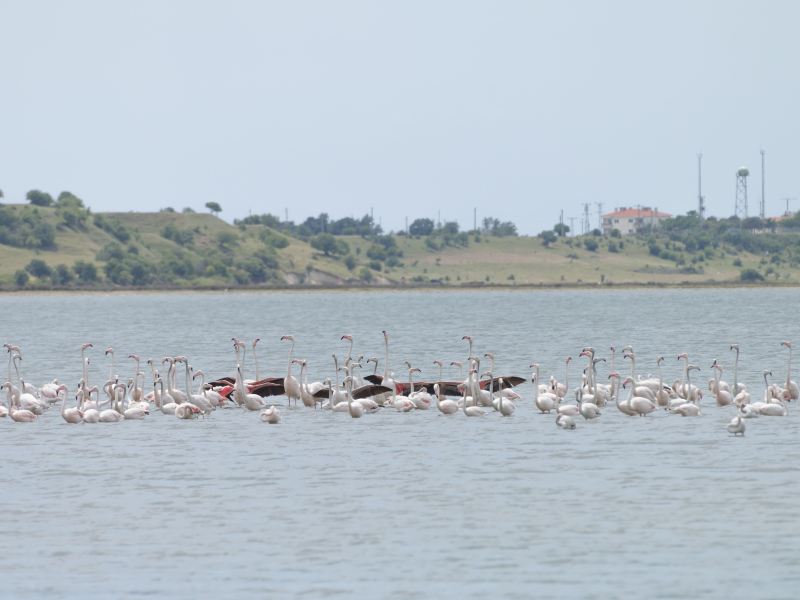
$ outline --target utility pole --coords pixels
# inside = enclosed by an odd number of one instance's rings
[[[704,202],[704,198],[702,194],[702,153],[698,153],[697,157],[698,159],[698,215],[701,222],[704,218],[705,209]]]
[[[477,209],[475,206],[474,211],[474,217],[473,222],[474,220],[473,230],[476,234],[478,230],[477,225]]]
[[[598,202],[596,203],[598,214],[598,229],[603,232],[602,211],[603,204],[602,202]]]
[[[406,215],[405,220],[405,230],[407,236],[409,233],[409,229],[408,218]]]
[[[289,223],[288,222],[289,220],[288,217],[288,208],[285,208],[285,222]]]
[[[370,207],[370,218],[372,223],[374,224],[374,207]]]
[[[590,231],[589,210],[589,203],[583,203],[583,213],[584,211],[583,220],[583,224],[582,233],[587,235]]]
[[[570,231],[573,236],[575,235],[574,223],[576,219],[576,217],[568,217],[570,222]]]

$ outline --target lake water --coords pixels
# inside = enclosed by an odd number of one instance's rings
[[[639,597],[676,598],[795,598],[800,587],[800,522],[795,515],[800,489],[800,420],[793,404],[788,417],[751,419],[745,437],[732,438],[724,429],[735,410],[715,407],[707,395],[701,418],[686,419],[660,411],[644,419],[625,417],[609,406],[597,422],[579,421],[576,431],[559,431],[551,416],[534,413],[530,383],[518,387],[523,397],[513,418],[470,419],[421,410],[404,415],[388,409],[355,420],[342,413],[284,408],[280,426],[262,425],[256,413],[221,409],[205,420],[183,421],[153,413],[143,422],[68,426],[53,409],[31,425],[0,420],[2,518],[0,522],[0,597],[150,597],[582,598]],[[464,360],[468,351],[462,335],[475,335],[476,353],[495,352],[498,374],[530,375],[529,363],[540,362],[543,375],[563,376],[563,358],[591,344],[606,358],[609,345],[635,347],[640,372],[654,372],[656,356],[665,355],[664,379],[671,382],[681,374],[676,355],[686,350],[705,384],[715,357],[727,368],[723,378],[732,381],[732,342],[741,344],[740,379],[759,395],[763,368],[785,379],[787,353],[781,340],[800,342],[797,289],[695,290],[233,293],[0,296],[0,340],[22,346],[24,378],[39,384],[55,377],[73,387],[80,375],[80,343],[91,340],[92,382],[101,383],[108,371],[103,348],[115,347],[122,374],[132,373],[131,351],[152,358],[185,353],[193,365],[215,376],[233,373],[230,337],[258,338],[262,375],[285,375],[287,348],[280,335],[296,335],[295,356],[307,359],[312,381],[333,374],[331,354],[347,352],[341,334],[354,334],[356,353],[383,358],[382,328],[391,332],[391,365],[401,380],[404,359],[423,369],[422,378],[436,378],[432,360]]]

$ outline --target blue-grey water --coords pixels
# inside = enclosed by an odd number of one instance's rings
[[[66,425],[54,408],[30,425],[0,420],[2,515],[0,522],[0,597],[153,597],[578,598],[795,598],[800,587],[800,521],[795,517],[800,490],[800,421],[792,404],[787,417],[750,419],[745,437],[731,437],[724,428],[735,411],[704,398],[702,416],[693,420],[659,411],[645,418],[628,418],[609,406],[597,422],[579,422],[576,431],[557,430],[551,416],[534,413],[530,383],[518,387],[523,397],[513,418],[444,416],[433,410],[401,414],[389,409],[354,420],[345,413],[284,408],[279,426],[261,424],[257,413],[220,409],[204,420],[182,421],[155,412],[139,423]],[[704,385],[715,357],[725,366],[724,379],[732,381],[732,342],[741,344],[740,377],[757,396],[763,368],[785,380],[787,352],[779,345],[784,338],[800,343],[797,309],[800,289],[704,290],[248,293],[0,295],[0,341],[21,345],[23,376],[37,385],[57,377],[72,389],[80,376],[80,343],[91,341],[92,381],[100,384],[109,370],[102,350],[114,346],[122,373],[133,373],[129,353],[155,358],[182,353],[210,375],[231,374],[235,361],[229,339],[259,337],[261,375],[285,375],[287,345],[278,340],[284,333],[297,336],[296,356],[307,359],[312,381],[333,374],[331,354],[347,351],[341,334],[354,334],[354,353],[383,359],[382,328],[391,332],[391,366],[401,379],[404,359],[423,369],[422,378],[436,378],[432,360],[464,360],[468,351],[462,335],[475,335],[477,353],[495,352],[498,374],[530,375],[529,363],[541,362],[543,375],[563,376],[563,358],[590,344],[608,358],[608,346],[634,345],[640,373],[654,372],[656,356],[664,355],[666,381],[680,377],[676,354],[687,351]]]

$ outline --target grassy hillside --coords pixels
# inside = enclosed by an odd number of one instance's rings
[[[693,251],[677,242],[661,239],[661,252],[654,254],[653,238],[607,238],[590,236],[558,239],[547,248],[539,237],[461,236],[458,246],[436,243],[425,237],[397,236],[371,240],[356,236],[336,236],[337,243],[345,242],[327,256],[308,242],[262,225],[232,225],[210,214],[162,212],[156,213],[87,213],[78,221],[66,220],[59,208],[6,205],[2,217],[20,222],[7,230],[21,235],[0,240],[0,289],[120,288],[135,287],[157,288],[327,286],[360,285],[510,285],[689,284],[738,283],[747,269],[755,272],[754,280],[791,284],[800,283],[800,265],[792,249],[799,245],[795,235],[786,236],[786,252],[779,255],[752,254],[723,243]],[[53,229],[52,243],[38,246],[33,230],[47,230],[43,223]],[[94,265],[96,277],[86,265]]]

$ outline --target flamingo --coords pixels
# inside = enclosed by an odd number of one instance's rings
[[[280,423],[281,415],[278,409],[272,404],[269,408],[265,409],[260,413],[260,417],[261,421],[270,424],[276,424]]]
[[[502,393],[498,395],[498,411],[502,416],[506,417],[511,416],[514,414],[516,407],[512,401],[508,401],[504,402],[504,396]],[[502,377],[498,379],[499,388],[500,387],[502,391],[503,382],[503,378]]]
[[[106,423],[123,421],[124,417],[123,413],[119,408],[119,389],[121,388],[123,397],[125,393],[125,386],[121,384],[114,384],[112,383],[108,385],[111,389],[112,397],[112,407],[99,412],[98,421]]]
[[[716,399],[718,406],[725,406],[729,405],[733,402],[733,398],[726,383],[723,387],[720,377],[723,370],[715,358],[711,366],[714,371],[714,378],[712,381],[713,385],[710,384],[709,386]]]
[[[735,436],[740,435],[744,436],[745,430],[745,422],[742,417],[737,415],[738,416],[733,417],[726,427],[728,432],[729,432]]]
[[[585,420],[597,419],[601,414],[598,406],[592,402],[584,400],[582,390],[583,389],[579,388],[575,391],[578,395],[578,401],[579,411]]]
[[[445,415],[451,415],[459,411],[458,403],[450,399],[443,399],[439,383],[434,383],[434,395],[436,399],[438,411]]]
[[[255,381],[260,381],[260,373],[259,364],[257,356],[256,345],[262,340],[259,338],[255,338],[252,343],[253,358],[255,365]]]
[[[738,367],[740,350],[738,344],[731,344],[730,350],[735,351],[734,374],[734,384],[732,393],[735,394],[734,401],[740,407],[750,402],[751,396],[747,390],[745,385],[738,382]]]
[[[700,410],[699,403],[702,396],[697,389],[698,393],[694,394],[696,400],[687,400],[681,401],[679,398],[673,407],[669,407],[676,413],[686,417],[694,417],[700,415]],[[695,370],[700,371],[699,367],[687,364],[684,371],[685,375],[686,385],[685,389],[690,391],[693,389],[690,378],[691,371]]]
[[[363,414],[364,410],[362,404],[352,401],[352,391],[353,377],[348,375],[345,379],[345,387],[347,391],[347,399],[349,415],[353,418],[360,418]]]
[[[558,414],[556,418],[556,425],[560,428],[568,430],[572,430],[576,429],[576,425],[574,421],[571,416],[563,414]]]
[[[466,396],[467,392],[467,386],[464,387],[463,410],[464,414],[468,417],[479,417],[485,415],[485,411],[479,407],[474,405],[472,406],[467,406],[467,400]],[[470,379],[472,380],[476,379],[477,375],[477,370],[473,367],[470,372]],[[470,347],[471,345],[471,338],[470,340]]]
[[[540,365],[537,363],[532,363],[529,367],[534,369],[531,380],[534,387],[534,404],[541,414],[548,413],[556,407],[560,399],[554,394],[550,392],[542,392],[538,383],[540,375]]]
[[[97,407],[99,403],[99,399],[93,402],[91,400],[91,393],[99,394],[98,386],[93,386],[87,390],[85,385],[82,381],[82,386],[80,402],[80,406],[82,410],[83,423],[95,423],[99,422],[100,413]],[[90,405],[87,409],[86,405]],[[89,400],[84,399],[89,398]]]
[[[64,392],[61,404],[61,416],[67,423],[74,424],[80,423],[82,420],[82,413],[78,407],[74,407],[67,409],[65,405],[67,394],[67,387],[64,385],[60,385],[58,390]],[[81,394],[80,392],[76,395],[76,399],[80,398]]]
[[[291,402],[294,398],[296,405],[301,396],[301,388],[297,379],[292,375],[293,351],[295,343],[295,339],[293,335],[285,335],[281,337],[281,341],[287,341],[291,342],[288,354],[288,363],[287,374],[284,380],[284,387],[285,393],[288,399],[288,406],[291,407]]]
[[[208,396],[208,393],[205,386],[205,373],[201,370],[196,370],[192,376],[192,380],[201,377],[200,394],[190,394],[190,402],[197,406],[202,410],[204,414],[210,414],[214,409],[214,405],[212,401]]]
[[[665,407],[669,405],[670,396],[668,392],[664,389],[661,365],[665,360],[663,356],[659,356],[657,360],[658,382],[659,382],[658,389],[656,393],[656,402],[658,406]]]
[[[14,422],[33,422],[38,416],[30,410],[21,408],[19,409],[15,408],[15,397],[12,391],[12,386],[9,380],[3,384],[8,390],[7,398],[9,403],[8,410],[8,414]]]
[[[623,383],[623,388],[626,388],[628,383],[631,383],[631,388],[627,403],[631,410],[635,411],[638,415],[643,417],[652,412],[656,409],[656,404],[648,398],[640,396],[634,396],[635,390],[637,390],[634,379],[631,377],[627,377]]]
[[[800,397],[800,387],[795,381],[791,380],[792,343],[788,341],[784,341],[780,344],[789,350],[789,354],[787,364],[787,373],[784,391],[784,399],[789,401],[793,400],[797,401]]]
[[[174,415],[178,405],[169,394],[164,391],[164,382],[160,377],[156,377],[153,384],[154,390],[154,397],[156,402],[156,406],[160,409],[163,414]],[[158,388],[160,388],[160,394],[158,389]]]
[[[624,414],[628,416],[636,416],[639,414],[632,409],[626,400],[622,400],[618,393],[615,399],[615,404],[618,410]],[[612,371],[608,376],[612,381],[612,385],[616,387],[620,378],[620,374],[616,371]]]

